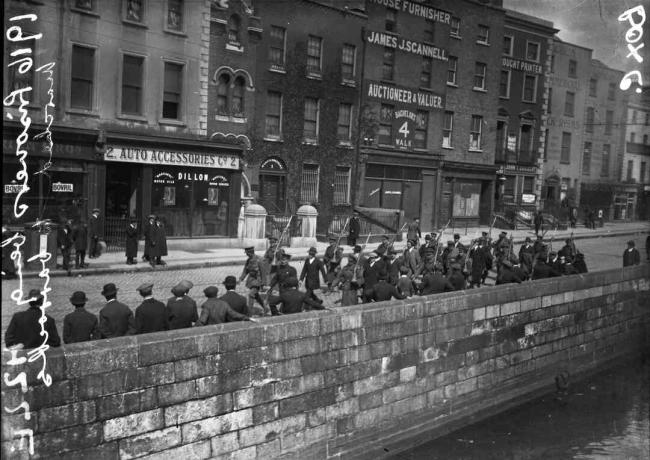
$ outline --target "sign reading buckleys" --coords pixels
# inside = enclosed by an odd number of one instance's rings
[[[231,169],[235,170],[239,169],[239,158],[234,155],[223,155],[208,153],[184,152],[154,149],[130,147],[116,147],[108,146],[104,155],[104,161],[137,163],[141,164],[162,165],[183,166],[222,169]]]
[[[444,109],[444,104],[443,97],[432,92],[413,89],[405,87],[367,80],[366,87],[366,96],[373,99],[377,99],[388,102],[401,104],[421,109]]]

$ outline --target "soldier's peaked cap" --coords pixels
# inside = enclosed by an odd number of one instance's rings
[[[153,283],[142,283],[136,290],[139,292],[151,290],[153,287]]]

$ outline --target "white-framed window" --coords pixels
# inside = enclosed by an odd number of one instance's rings
[[[474,84],[473,89],[478,90],[486,90],[486,81],[487,65],[483,63],[477,62],[475,64]]]
[[[184,0],[167,0],[167,11],[165,23],[165,28],[168,30],[175,31],[179,32],[183,30],[184,8]]]
[[[503,48],[503,54],[507,56],[513,56],[514,37],[510,35],[504,35]]]
[[[337,138],[340,143],[345,143],[349,144],[351,140],[352,112],[352,104],[346,103],[341,103],[339,106],[338,118],[337,131]]]
[[[284,70],[285,66],[286,48],[286,29],[279,26],[271,25],[269,37],[269,58],[270,68],[273,70]]]
[[[145,60],[143,56],[124,54],[122,61],[121,93],[120,114],[143,116],[143,94],[144,72],[144,66]]]
[[[430,87],[431,83],[431,77],[432,69],[433,65],[432,58],[424,56],[422,59],[422,64],[420,78],[420,87],[426,88]]]
[[[310,142],[318,142],[319,120],[319,99],[313,98],[305,98],[304,109],[304,116],[303,139]]]
[[[415,128],[413,147],[416,149],[427,149],[428,119],[428,112],[419,110],[416,115]]]
[[[561,150],[561,154],[560,163],[565,164],[570,164],[571,149],[572,135],[570,132],[562,132]]]
[[[394,106],[387,104],[382,104],[380,111],[379,127],[378,132],[378,143],[382,145],[390,145],[393,141],[392,122],[393,124]]]
[[[489,45],[489,32],[490,28],[488,26],[479,24],[478,27],[477,43],[480,44],[485,45]]]
[[[564,116],[571,117],[575,116],[574,115],[575,97],[575,93],[568,91],[566,93],[565,103]]]
[[[536,102],[537,88],[538,76],[534,75],[524,74],[522,97],[522,102]]]
[[[382,75],[383,80],[393,80],[394,71],[395,55],[394,49],[389,47],[385,47],[383,52]]]
[[[454,112],[450,111],[445,111],[444,115],[443,124],[443,133],[442,146],[445,148],[453,148],[452,138],[454,119]]]
[[[164,62],[164,85],[162,111],[162,119],[179,120],[182,118],[181,110],[182,104],[183,64],[172,62]]]
[[[482,149],[481,138],[483,117],[476,115],[472,115],[470,131],[469,142],[469,150],[473,150],[478,151]]]
[[[616,87],[616,83],[609,83],[608,88],[608,100],[615,100]]]
[[[304,163],[301,178],[301,201],[310,203],[314,203],[318,202],[319,180],[319,165],[307,163]]]
[[[526,60],[537,62],[539,62],[540,56],[540,44],[537,42],[526,41]]]
[[[282,132],[282,95],[280,92],[272,91],[268,91],[267,96],[266,104],[265,137],[273,139],[280,139]]]
[[[129,0],[124,3],[124,14],[123,18],[126,22],[130,22],[139,24],[143,24],[145,21],[145,0]]]
[[[95,48],[81,45],[72,44],[71,69],[70,107],[74,109],[89,110],[93,110],[94,106],[95,78]]]
[[[461,38],[460,33],[460,26],[461,22],[460,18],[456,17],[452,17],[451,19],[450,28],[450,36],[456,38]]]
[[[307,74],[320,75],[322,71],[322,38],[320,37],[310,35],[308,38],[307,51]]]
[[[447,84],[449,85],[457,85],[457,74],[458,58],[454,56],[449,56],[448,61]]]
[[[572,59],[570,59],[568,65],[568,77],[571,78],[577,78],[577,61]]]
[[[500,77],[500,81],[499,96],[502,98],[509,98],[510,94],[511,70],[501,70]]]
[[[355,75],[356,69],[355,62],[356,64],[356,46],[349,44],[343,44],[341,58],[341,68],[342,80],[346,82],[354,82]]]
[[[347,166],[336,166],[334,180],[334,184],[333,205],[342,205],[350,203],[350,193],[351,171],[351,167]]]

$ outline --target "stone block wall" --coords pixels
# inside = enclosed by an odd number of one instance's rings
[[[648,347],[650,327],[650,264],[638,267],[389,302],[263,319],[260,323],[236,323],[69,345],[47,353],[47,368],[53,380],[49,388],[36,379],[36,363],[4,367],[3,407],[15,408],[25,401],[30,405],[30,420],[25,420],[22,409],[11,415],[3,413],[2,444],[3,458],[29,458],[24,451],[19,451],[16,430],[33,429],[36,458],[94,459],[169,458],[254,458],[267,459],[376,458],[396,449],[404,439],[425,439],[505,409],[553,387],[555,376],[564,371],[573,376]],[[12,379],[19,370],[26,370],[28,389],[25,394]],[[3,352],[3,365],[11,358]]]

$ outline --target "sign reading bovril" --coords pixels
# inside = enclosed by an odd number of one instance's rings
[[[188,152],[184,152],[136,147],[118,147],[108,146],[104,155],[104,161],[137,163],[144,164],[182,166],[224,169],[239,169],[239,158],[234,155],[227,155],[207,153]]]

